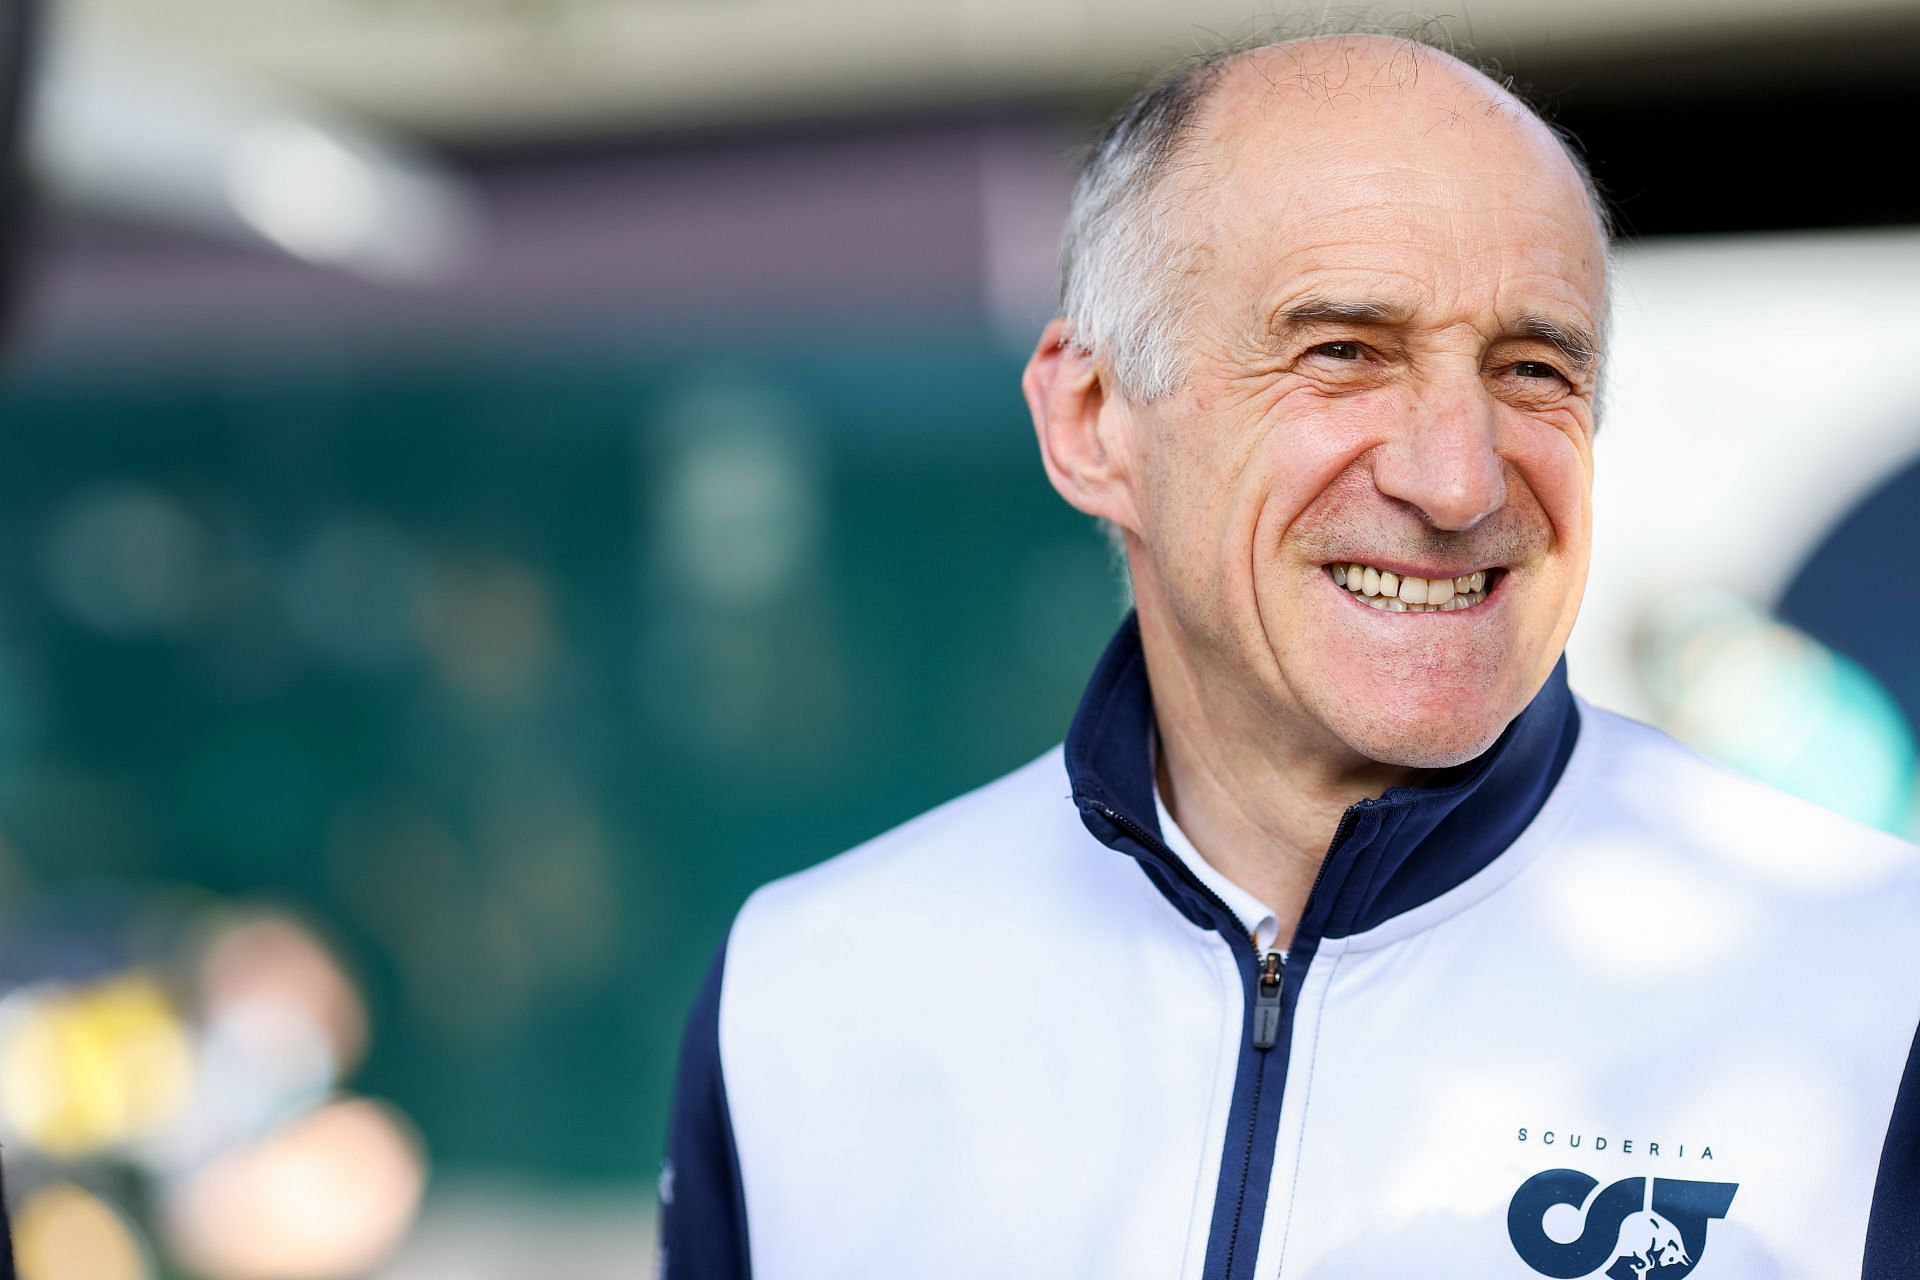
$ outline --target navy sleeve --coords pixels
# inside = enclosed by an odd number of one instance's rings
[[[1881,1158],[1869,1220],[1862,1280],[1909,1280],[1920,1275],[1920,1033],[1916,1034],[1897,1096]]]
[[[0,1280],[16,1280],[16,1275],[11,1236],[9,1216],[7,1210],[3,1177],[0,1177]]]
[[[726,950],[724,942],[710,969],[689,1018],[681,1050],[665,1159],[660,1180],[661,1218],[659,1274],[662,1280],[750,1280],[746,1210],[720,1055],[719,1010]]]

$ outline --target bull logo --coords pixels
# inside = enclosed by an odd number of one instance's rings
[[[1597,1180],[1579,1171],[1555,1168],[1530,1177],[1515,1193],[1508,1210],[1508,1234],[1517,1253],[1536,1273],[1560,1280],[1680,1280],[1693,1271],[1704,1251],[1709,1221],[1726,1216],[1738,1184],[1627,1177],[1600,1190]],[[1561,1206],[1576,1208],[1581,1227],[1578,1237],[1565,1243],[1547,1232],[1546,1221],[1551,1210]]]
[[[1663,1271],[1672,1266],[1691,1268],[1691,1261],[1676,1227],[1648,1209],[1631,1215],[1623,1222],[1614,1248],[1616,1254],[1613,1266],[1606,1274],[1610,1276],[1624,1264],[1633,1280],[1639,1280],[1657,1268]]]

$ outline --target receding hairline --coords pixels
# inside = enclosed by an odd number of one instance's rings
[[[1324,104],[1361,91],[1411,87],[1429,66],[1451,75],[1463,88],[1482,94],[1484,106],[1497,109],[1509,122],[1545,141],[1582,189],[1603,245],[1612,231],[1609,214],[1576,144],[1511,87],[1449,50],[1407,35],[1366,32],[1338,32],[1298,36],[1223,52],[1188,74],[1196,78],[1191,114],[1175,138],[1168,172],[1200,162],[1195,149],[1205,143],[1210,121],[1216,119],[1227,95],[1266,68],[1261,65],[1280,59],[1291,60],[1284,81],[1269,72],[1261,77],[1270,92],[1289,84]]]
[[[1411,36],[1371,32],[1336,32],[1297,36],[1224,51],[1210,63],[1223,77],[1237,66],[1271,58],[1306,54],[1323,49],[1326,55],[1313,63],[1298,57],[1295,64],[1302,74],[1331,62],[1336,55],[1348,51],[1364,51],[1395,79],[1391,81],[1396,87],[1417,82],[1421,63],[1432,63],[1459,73],[1503,102],[1531,113],[1531,109],[1508,86],[1496,80],[1484,70],[1447,49]],[[1314,82],[1334,93],[1346,89],[1346,82],[1319,78]],[[1367,87],[1377,87],[1376,80]]]

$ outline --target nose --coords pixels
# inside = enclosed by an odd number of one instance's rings
[[[1470,529],[1498,510],[1506,500],[1505,466],[1495,447],[1499,405],[1475,373],[1428,385],[1409,406],[1405,420],[1386,443],[1374,450],[1373,479],[1379,492],[1415,507],[1434,528],[1451,531]]]

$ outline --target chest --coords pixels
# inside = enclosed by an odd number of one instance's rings
[[[1622,962],[1567,931],[1513,920],[1499,934],[1438,933],[1367,953],[1328,947],[1301,990],[1257,1275],[1321,1279],[1431,1273],[1678,1280],[1686,1275],[1819,1280],[1858,1274],[1881,1149],[1911,1030],[1905,998],[1863,983],[1846,956],[1832,955],[1767,967],[1752,947],[1690,940]]]

